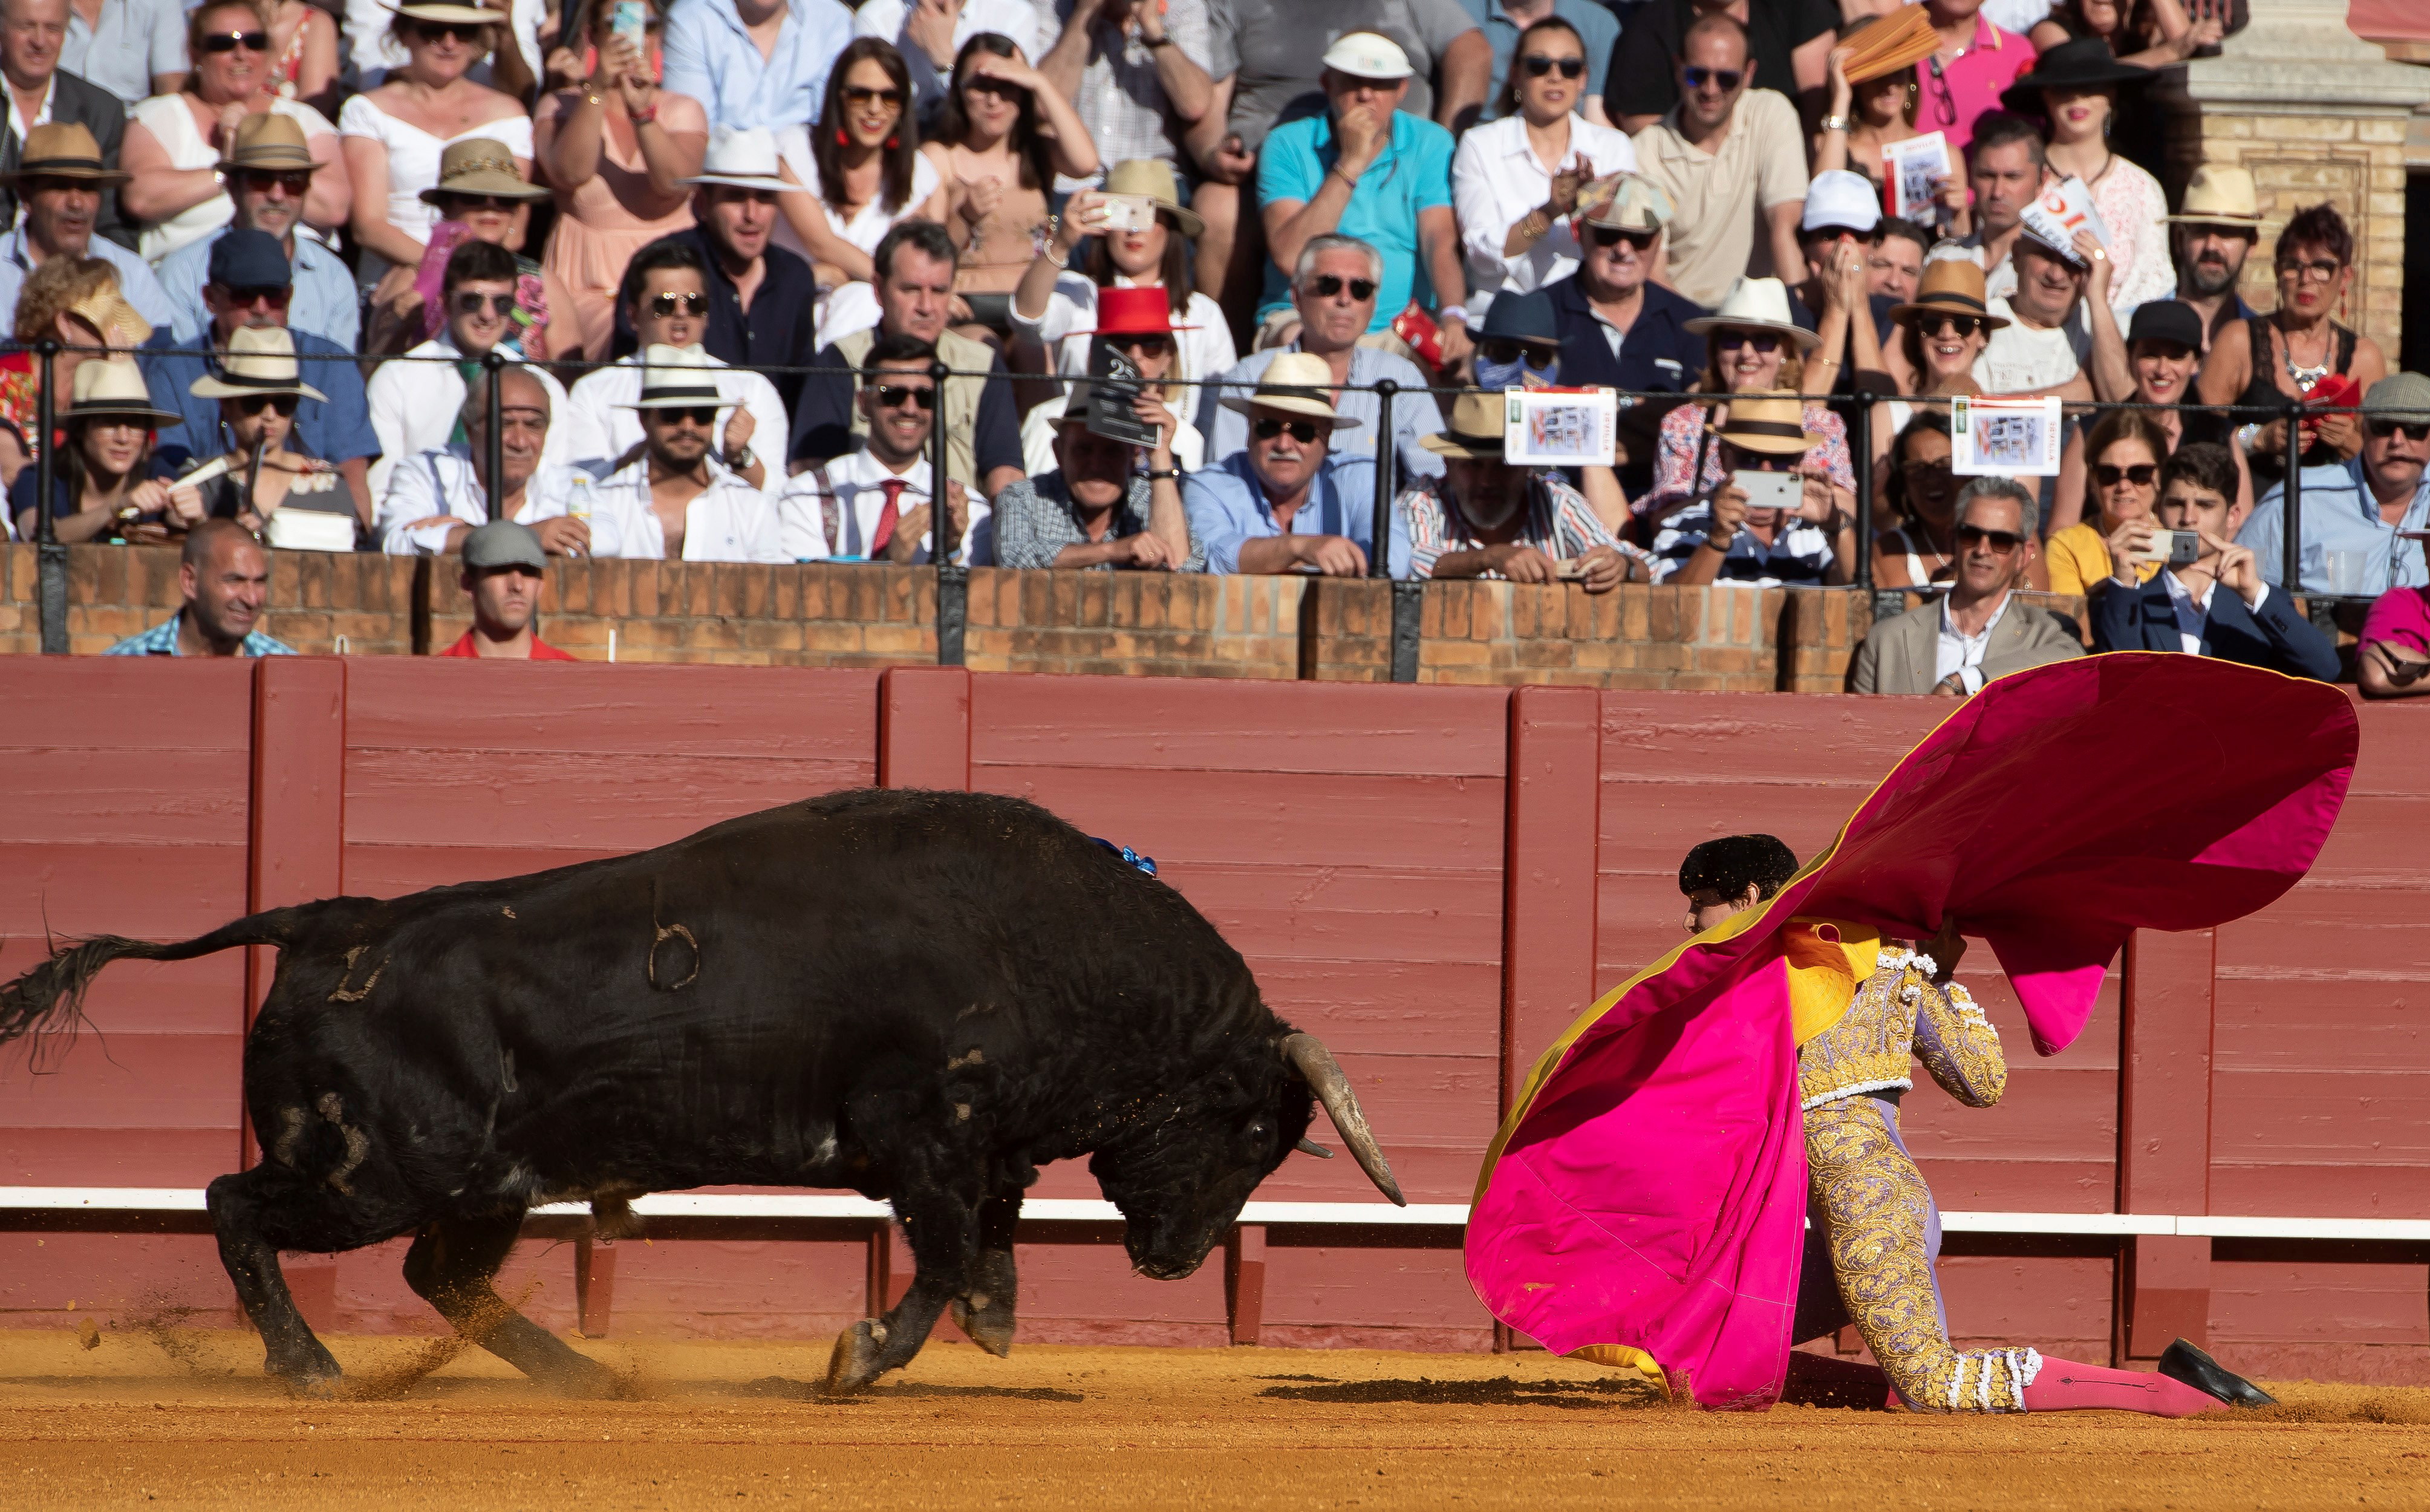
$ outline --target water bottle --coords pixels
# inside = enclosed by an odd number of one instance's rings
[[[569,518],[589,522],[592,515],[591,481],[586,474],[576,474],[571,479],[566,511]]]

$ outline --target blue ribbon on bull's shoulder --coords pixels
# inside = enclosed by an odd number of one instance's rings
[[[1139,854],[1127,846],[1117,846],[1111,841],[1099,838],[1092,838],[1094,842],[1118,855],[1121,859],[1149,876],[1154,877],[1157,875],[1157,864],[1153,858]]]

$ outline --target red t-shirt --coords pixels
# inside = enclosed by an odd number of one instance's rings
[[[535,633],[532,639],[529,659],[540,661],[574,661],[579,659],[561,650],[545,643]],[[474,642],[474,632],[468,629],[458,640],[439,655],[445,657],[479,658]]]

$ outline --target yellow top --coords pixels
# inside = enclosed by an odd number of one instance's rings
[[[2114,567],[2104,533],[2091,522],[2083,522],[2052,534],[2043,544],[2052,592],[2083,596],[2094,585],[2113,575]],[[2136,582],[2146,583],[2159,569],[2158,562],[2148,561],[2137,564]]]

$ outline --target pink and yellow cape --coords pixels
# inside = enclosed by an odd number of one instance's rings
[[[1466,1236],[1466,1271],[1494,1315],[1552,1350],[1638,1370],[1707,1407],[1765,1407],[1779,1398],[1787,1366],[1806,1202],[1793,1003],[1811,933],[1786,929],[1793,917],[1824,917],[1889,935],[1926,938],[1950,915],[1991,947],[2014,987],[2039,1054],[2056,1055],[2083,1029],[2105,971],[2132,930],[2211,927],[2266,906],[2305,873],[2337,819],[2355,759],[2359,726],[2346,694],[2330,686],[2196,656],[2128,652],[2060,663],[2004,677],[1963,705],[1906,756],[1855,812],[1834,843],[1767,903],[1688,941],[1595,1003],[1539,1060],[1486,1155]]]

